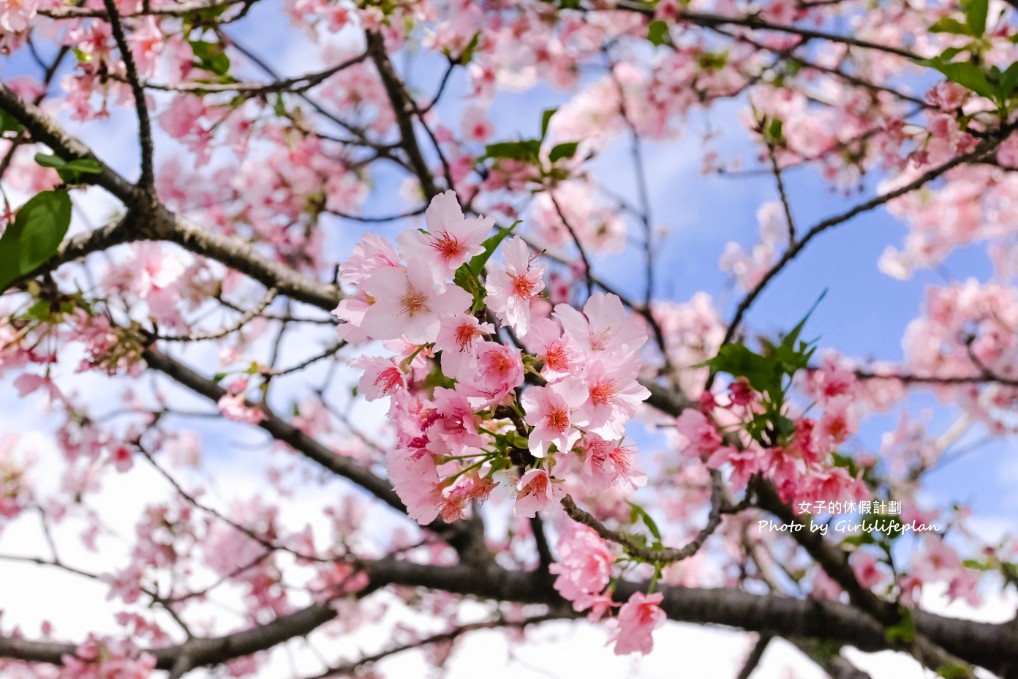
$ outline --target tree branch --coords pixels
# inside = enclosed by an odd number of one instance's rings
[[[385,50],[384,40],[380,34],[370,31],[366,33],[368,44],[368,51],[376,66],[391,104],[400,132],[402,145],[420,185],[425,197],[428,201],[439,193],[416,139],[412,118],[417,106],[405,96],[401,80],[392,65]]]
[[[775,636],[825,639],[852,645],[866,652],[889,649],[881,626],[851,606],[830,600],[796,599],[772,594],[761,595],[728,589],[697,589],[662,585],[662,608],[670,620],[700,624],[724,625]],[[501,601],[548,605],[558,608],[566,605],[541,573],[508,571],[498,567],[436,566],[386,559],[359,564],[369,578],[369,586],[357,594],[361,597],[387,585],[419,587]],[[197,639],[153,651],[160,669],[169,669],[181,654],[191,655],[195,667],[218,663],[266,649],[288,639],[306,635],[337,615],[329,602],[319,602],[288,616],[281,616],[261,626],[221,637]],[[1013,644],[1014,630],[1009,624],[981,623],[915,611],[916,629],[960,658],[1002,674],[1018,670],[1018,648]],[[59,664],[62,655],[74,653],[74,645],[0,636],[0,657]],[[620,582],[615,592],[616,601],[626,601],[635,591],[646,591],[647,583]]]

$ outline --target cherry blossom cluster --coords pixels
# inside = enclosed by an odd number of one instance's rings
[[[507,474],[513,481],[515,514],[526,519],[554,506],[570,487],[588,495],[614,486],[630,492],[646,481],[632,466],[633,450],[622,444],[627,423],[650,392],[638,382],[646,330],[626,312],[618,296],[595,292],[579,310],[564,302],[553,306],[544,298],[546,265],[538,263],[524,239],[514,235],[501,246],[502,262],[489,264],[482,289],[470,259],[491,253],[492,218],[465,218],[453,191],[434,197],[425,215],[427,230],[406,230],[394,244],[375,234],[366,234],[340,269],[342,282],[354,290],[336,309],[342,336],[350,341],[382,340],[394,356],[361,356],[350,363],[363,370],[359,390],[369,401],[388,396],[398,441],[387,460],[391,481],[411,516],[423,525],[435,520],[454,521],[466,515],[472,503],[484,501]],[[557,588],[579,611],[593,607],[592,617],[599,618],[613,605],[607,587],[614,558],[605,542],[587,528],[573,527],[563,533],[562,559],[552,566]],[[650,632],[662,622],[658,595],[631,600],[620,610],[614,639],[617,653],[651,650]]]
[[[684,454],[703,461],[708,468],[728,470],[731,487],[737,491],[745,488],[751,477],[758,474],[772,482],[785,502],[794,505],[798,501],[818,498],[869,499],[872,495],[858,472],[854,477],[845,467],[834,464],[833,453],[858,429],[863,393],[853,373],[833,360],[826,360],[819,369],[809,374],[802,386],[805,394],[822,410],[818,417],[800,415],[791,420],[794,430],[784,437],[776,435],[772,440],[762,443],[745,434],[751,419],[760,412],[760,395],[743,379],[733,381],[724,396],[706,392],[701,397],[700,409],[687,409],[676,419],[676,428],[682,442],[680,448]]]
[[[469,269],[469,261],[485,252],[484,244],[494,222],[487,218],[465,219],[452,191],[434,198],[426,213],[427,231],[406,231],[398,239],[398,248],[378,235],[366,235],[341,267],[341,281],[357,288],[336,310],[346,340],[385,340],[396,356],[357,358],[353,365],[364,369],[359,388],[368,399],[391,397],[390,412],[399,433],[399,447],[389,456],[389,469],[396,489],[416,520],[426,524],[439,515],[447,521],[462,517],[471,501],[484,499],[493,488],[495,472],[512,468],[517,472],[516,514],[530,517],[563,494],[560,471],[571,457],[580,463],[579,476],[592,487],[640,483],[630,467],[629,452],[620,445],[627,421],[650,393],[636,380],[640,369],[639,351],[648,338],[642,326],[628,317],[618,296],[594,293],[580,311],[563,302],[552,307],[543,297],[545,265],[538,263],[524,240],[516,235],[504,242],[502,264],[490,266],[482,291]],[[468,267],[463,287],[449,280]]]

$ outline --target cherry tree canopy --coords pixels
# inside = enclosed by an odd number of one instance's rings
[[[417,652],[441,672],[475,634],[502,634],[518,647],[568,623],[596,631],[610,654],[667,654],[654,640],[676,621],[741,631],[734,676],[749,677],[775,639],[792,645],[806,670],[861,677],[846,649],[898,652],[944,677],[1018,676],[1018,625],[1010,616],[976,619],[943,610],[1006,608],[1018,584],[1018,545],[1004,512],[980,515],[939,476],[1002,496],[1018,421],[1018,24],[1011,4],[821,0],[371,0],[6,0],[0,4],[0,289],[0,374],[6,399],[0,442],[0,672],[6,677],[385,676],[390,659]],[[868,296],[871,321],[832,338],[817,332],[817,314],[849,320],[844,289]],[[913,319],[892,317],[892,296],[867,292],[875,272],[914,294]],[[848,233],[820,265],[805,255]],[[799,269],[795,301],[775,290]]]

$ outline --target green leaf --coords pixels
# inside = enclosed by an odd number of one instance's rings
[[[959,662],[942,665],[937,668],[937,675],[946,679],[966,679],[972,676],[972,668]]]
[[[51,310],[50,303],[44,300],[39,300],[21,315],[20,318],[26,320],[32,320],[40,322],[44,322],[49,319]]]
[[[969,27],[952,17],[943,16],[930,26],[929,31],[933,33],[946,33],[960,35],[971,35]]]
[[[69,227],[71,216],[71,201],[66,191],[62,190],[43,191],[33,197],[20,208],[14,221],[0,239],[0,291],[6,290],[12,283],[35,270],[55,254]]]
[[[578,148],[578,142],[567,142],[558,144],[552,148],[549,154],[549,160],[553,163],[563,158],[572,158],[575,154]]]
[[[776,363],[781,372],[790,376],[807,367],[815,349],[812,342],[801,342],[799,338],[808,320],[827,293],[825,289],[800,321],[790,332],[783,336],[781,342],[776,346],[772,345],[766,353],[768,357]]]
[[[57,156],[47,154],[37,153],[34,157],[37,164],[43,167],[55,169],[62,169],[67,166],[67,161]]]
[[[966,62],[945,62],[938,59],[920,60],[921,64],[938,70],[950,80],[976,93],[991,99],[995,98],[996,90],[990,83],[981,69],[973,64]]]
[[[859,534],[846,537],[841,541],[840,545],[852,545],[857,547],[866,544],[874,544],[875,540],[870,533],[859,533]]]
[[[915,634],[915,630],[914,621],[910,610],[906,608],[902,608],[899,622],[886,628],[885,631],[885,638],[888,643],[894,644],[900,642],[905,644],[910,643],[914,640]]]
[[[988,0],[962,0],[961,5],[964,11],[967,24],[973,37],[980,37],[985,33],[988,13]]]
[[[460,266],[456,271],[453,279],[455,284],[473,294],[476,304],[483,304],[484,290],[477,281],[477,277],[483,270],[488,260],[504,239],[509,236],[521,220],[518,220],[507,228],[498,228],[497,233],[485,240],[482,244],[484,251],[474,257],[468,262]]]
[[[968,49],[968,46],[964,47],[954,47],[946,48],[939,56],[937,60],[944,62],[949,62],[954,59],[954,57]]]
[[[525,437],[514,430],[510,430],[506,435],[506,441],[512,446],[526,450],[529,446],[529,440]]]
[[[850,476],[855,477],[859,470],[859,469],[852,457],[834,451],[832,454],[832,461],[835,466],[844,468],[848,472]]]
[[[662,541],[662,535],[656,523],[646,510],[636,503],[628,502],[631,508],[631,520],[635,521],[636,518],[640,518],[651,534],[659,543]]]
[[[555,108],[545,110],[542,114],[541,131],[540,139],[543,140],[546,136],[550,121],[558,109]]]
[[[459,64],[464,66],[469,64],[479,44],[479,41],[481,34],[480,30],[473,35],[471,39],[460,54],[458,60]]]
[[[13,132],[17,133],[22,131],[24,129],[20,122],[4,110],[0,110],[0,133],[5,132]]]
[[[506,228],[499,227],[496,234],[492,235],[481,244],[485,251],[473,257],[467,264],[470,270],[474,275],[478,275],[483,271],[484,267],[491,256],[505,238],[507,238],[522,220],[517,220],[513,224]]]
[[[224,76],[228,73],[230,65],[230,59],[226,54],[223,46],[219,42],[189,41],[191,47],[194,55],[198,61],[198,66],[204,70],[209,71],[218,76]]]
[[[76,159],[66,163],[65,169],[69,171],[81,174],[101,174],[102,170],[102,166],[98,161],[91,159]]]
[[[718,70],[722,68],[727,64],[729,54],[727,50],[721,52],[715,53],[707,51],[698,53],[695,58],[697,63],[700,68],[710,71]]]
[[[287,113],[284,100],[281,94],[277,92],[274,103],[273,108],[274,113],[279,117],[286,117]]]
[[[766,142],[773,145],[781,144],[784,142],[783,133],[783,121],[776,118],[772,119],[764,131],[764,137]]]
[[[667,43],[670,37],[669,29],[667,23],[662,20],[653,20],[648,27],[647,40],[657,47]]]
[[[63,182],[70,184],[79,182],[82,174],[100,174],[103,170],[99,162],[93,159],[76,159],[68,162],[58,156],[39,153],[35,155],[36,163],[43,167],[55,169]]]
[[[998,92],[1002,101],[1004,101],[1011,97],[1018,85],[1018,62],[1012,64],[1001,74],[998,85]]]
[[[727,373],[735,377],[745,377],[756,392],[780,393],[780,376],[774,369],[774,364],[766,358],[752,351],[743,345],[737,343],[726,345],[720,348],[716,356],[694,367],[710,367],[713,371]]]
[[[537,162],[539,158],[540,144],[539,140],[522,140],[517,142],[503,142],[487,145],[483,158],[499,159],[503,158],[527,162]]]

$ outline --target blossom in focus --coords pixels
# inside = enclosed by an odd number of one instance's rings
[[[482,244],[494,224],[494,219],[488,217],[469,219],[465,218],[453,191],[449,190],[433,198],[425,214],[428,232],[424,233],[417,230],[406,230],[398,239],[400,253],[407,261],[417,256],[437,268],[445,277],[451,278],[457,268],[484,251]]]
[[[565,494],[560,485],[554,483],[547,472],[542,469],[529,469],[520,479],[516,486],[517,490],[516,500],[514,511],[516,515],[526,518],[533,518],[537,512],[544,510],[559,500]]]
[[[510,325],[521,338],[529,333],[531,321],[531,302],[544,288],[544,279],[545,265],[533,265],[529,247],[520,237],[513,237],[504,246],[504,268],[496,268],[489,273],[485,288],[487,295],[485,302],[500,320]]]
[[[426,260],[420,257],[413,257],[408,261],[406,269],[386,267],[376,270],[362,284],[363,290],[375,299],[375,303],[368,307],[361,321],[361,328],[373,339],[395,339],[401,336],[414,343],[433,342],[437,338],[442,317],[460,314],[469,307],[472,301],[469,293],[455,285],[445,288],[437,278],[436,273]]]

